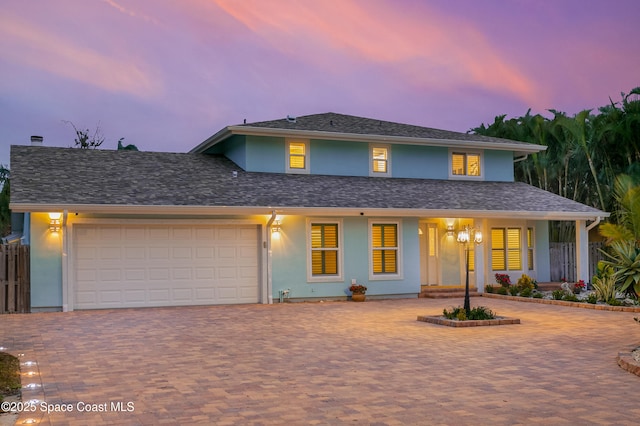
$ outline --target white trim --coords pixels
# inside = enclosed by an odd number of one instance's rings
[[[591,213],[581,212],[531,211],[441,209],[357,208],[313,207],[259,206],[216,207],[206,206],[185,206],[163,205],[156,206],[88,204],[84,205],[58,204],[14,204],[9,207],[15,212],[43,212],[68,210],[71,214],[77,212],[82,213],[172,215],[264,215],[266,211],[276,210],[278,214],[289,215],[348,216],[410,217],[439,218],[445,217],[456,218],[464,218],[471,217],[495,219],[567,220],[595,220],[599,217],[609,217],[610,213],[600,211]]]
[[[392,159],[392,152],[391,145],[387,144],[369,143],[369,177],[391,177],[392,175],[391,165]],[[376,148],[381,148],[386,150],[386,172],[376,172],[373,165],[374,161],[373,154],[373,150]]]
[[[393,144],[402,144],[449,147],[463,147],[469,149],[488,149],[512,151],[519,156],[528,153],[534,153],[546,150],[546,146],[528,143],[475,141],[434,138],[422,138],[398,136],[390,136],[370,134],[358,134],[322,131],[297,130],[243,126],[227,126],[191,150],[190,153],[202,153],[212,146],[235,134],[257,136],[296,137],[311,139],[336,140],[364,142],[375,142]]]
[[[373,218],[368,220],[368,246],[369,280],[372,281],[397,280],[403,280],[403,253],[402,230],[402,220],[379,219]],[[373,274],[373,252],[374,250],[372,244],[372,224],[393,224],[397,225],[397,245],[396,249],[397,253],[397,273],[393,274]]]
[[[307,269],[307,282],[340,282],[344,281],[344,263],[343,220],[334,218],[306,218],[306,247]],[[312,262],[311,255],[312,251],[311,242],[311,224],[338,224],[338,275],[331,275],[313,276],[312,271]]]
[[[485,173],[484,158],[484,150],[460,149],[450,148],[448,154],[448,172],[450,180],[484,180]],[[468,174],[461,175],[453,174],[452,154],[462,154],[466,156],[470,154],[479,156],[480,166],[480,176],[466,175]],[[465,162],[465,168],[466,166],[466,160]]]
[[[285,169],[286,173],[293,174],[310,174],[310,144],[308,139],[292,138],[285,138]],[[304,144],[305,148],[304,160],[305,166],[303,169],[294,168],[290,168],[290,143],[300,143]]]

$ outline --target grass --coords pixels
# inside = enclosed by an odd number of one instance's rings
[[[19,363],[19,359],[5,352],[0,352],[0,401],[3,401],[5,396],[13,395],[18,393],[21,387]]]

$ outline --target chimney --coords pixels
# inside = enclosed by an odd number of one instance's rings
[[[31,145],[34,146],[42,146],[43,144],[43,137],[41,136],[31,136]]]

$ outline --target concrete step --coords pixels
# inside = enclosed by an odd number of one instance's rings
[[[435,287],[422,290],[418,297],[421,298],[432,298],[436,299],[447,298],[463,298],[465,295],[465,290],[457,287],[452,288],[440,287]],[[471,297],[476,297],[480,295],[475,288],[471,288],[469,293]]]

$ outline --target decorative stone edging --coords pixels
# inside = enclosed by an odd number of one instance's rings
[[[514,318],[501,317],[489,320],[468,320],[464,321],[452,320],[445,318],[440,315],[434,315],[432,316],[418,316],[417,319],[419,321],[448,326],[453,327],[466,327],[489,326],[516,324],[520,324],[520,319]]]
[[[632,352],[640,347],[640,345],[632,345],[627,350],[623,352],[619,352],[617,358],[617,364],[623,369],[635,375],[640,376],[640,363],[633,358]]]
[[[517,296],[503,295],[492,293],[482,293],[481,296],[484,297],[516,301],[521,302],[536,303],[556,305],[598,310],[613,311],[640,313],[640,306],[616,306],[597,304],[592,304],[584,302],[575,302],[550,299],[541,299]]]

